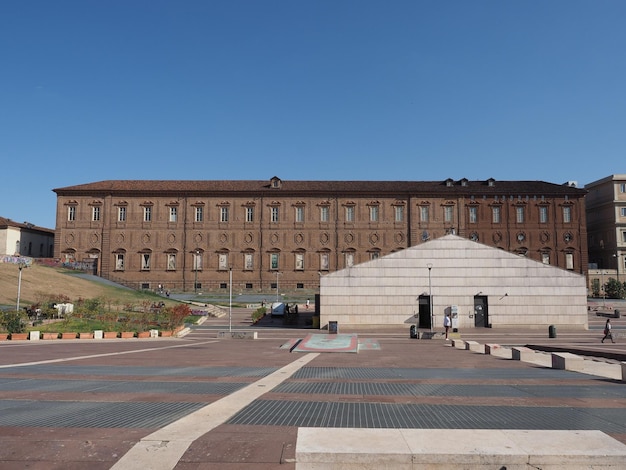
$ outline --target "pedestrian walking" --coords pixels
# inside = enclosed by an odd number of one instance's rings
[[[306,308],[308,311],[310,303],[310,299],[307,298],[306,303]]]
[[[451,326],[451,322],[450,315],[448,314],[446,314],[444,318],[445,338],[447,340],[449,339],[448,334],[449,334],[449,330]]]
[[[610,322],[610,319],[607,319],[605,325],[604,332],[604,336],[601,341],[601,343],[604,343],[604,340],[609,339],[611,339],[612,343],[616,343],[615,342],[612,335],[612,326]]]

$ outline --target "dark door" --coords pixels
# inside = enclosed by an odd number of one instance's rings
[[[431,329],[431,321],[430,300],[430,296],[424,295],[420,295],[418,299],[418,316],[419,314],[418,323],[418,327],[425,329]]]
[[[488,314],[488,309],[487,296],[474,296],[474,327],[488,327],[489,323]]]

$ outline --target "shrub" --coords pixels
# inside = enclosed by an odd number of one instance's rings
[[[26,323],[22,315],[18,312],[2,312],[0,319],[3,328],[9,333],[22,333],[26,331]]]

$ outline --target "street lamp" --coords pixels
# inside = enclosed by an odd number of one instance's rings
[[[232,332],[232,266],[230,266],[229,269],[229,332]]]
[[[200,251],[199,249],[196,249],[194,255],[194,292],[197,296],[197,286],[198,266],[198,262]]]
[[[27,265],[24,261],[20,261],[18,264],[19,273],[18,276],[18,282],[17,299],[16,310],[19,314],[20,307],[20,303],[21,287],[22,272],[23,268],[27,267]]]
[[[603,307],[605,307],[605,297],[606,295],[604,281],[604,271],[605,270],[601,269],[601,287],[602,289]]]
[[[619,279],[620,261],[620,257],[618,252],[617,254],[613,254],[613,257],[616,258],[616,268],[617,280],[619,284]]]
[[[429,292],[429,300],[430,322],[430,330],[432,334],[433,328],[433,311],[432,292],[431,271],[433,266],[431,262],[426,265],[428,269]]]
[[[277,271],[276,274],[276,301],[278,304],[279,300],[279,276],[281,273]]]

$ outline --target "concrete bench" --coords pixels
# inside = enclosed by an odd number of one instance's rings
[[[536,353],[535,351],[529,348],[525,347],[512,347],[512,360],[528,361],[532,361],[532,360]]]
[[[452,342],[452,346],[458,349],[462,349],[465,350],[466,348],[465,343],[466,342],[460,339],[453,339]]]
[[[485,350],[484,345],[479,343],[475,341],[466,341],[465,344],[465,349],[470,351],[482,353],[484,354]]]
[[[498,344],[485,344],[485,354],[507,359],[512,359],[512,351],[510,348],[504,347]]]
[[[296,446],[296,470],[354,469],[377,470],[381,468],[408,469],[424,468],[453,470],[470,468],[474,470],[505,468],[512,470],[534,468],[549,468],[553,470],[576,470],[594,468],[622,468],[626,459],[626,445],[599,431],[446,429],[378,429],[334,428],[299,428]]]
[[[219,330],[217,336],[218,338],[227,339],[257,339],[258,335],[257,331],[239,331]]]
[[[555,369],[577,371],[583,371],[584,367],[584,361],[583,357],[571,353],[563,352],[556,352],[551,354],[552,364],[552,368]]]

